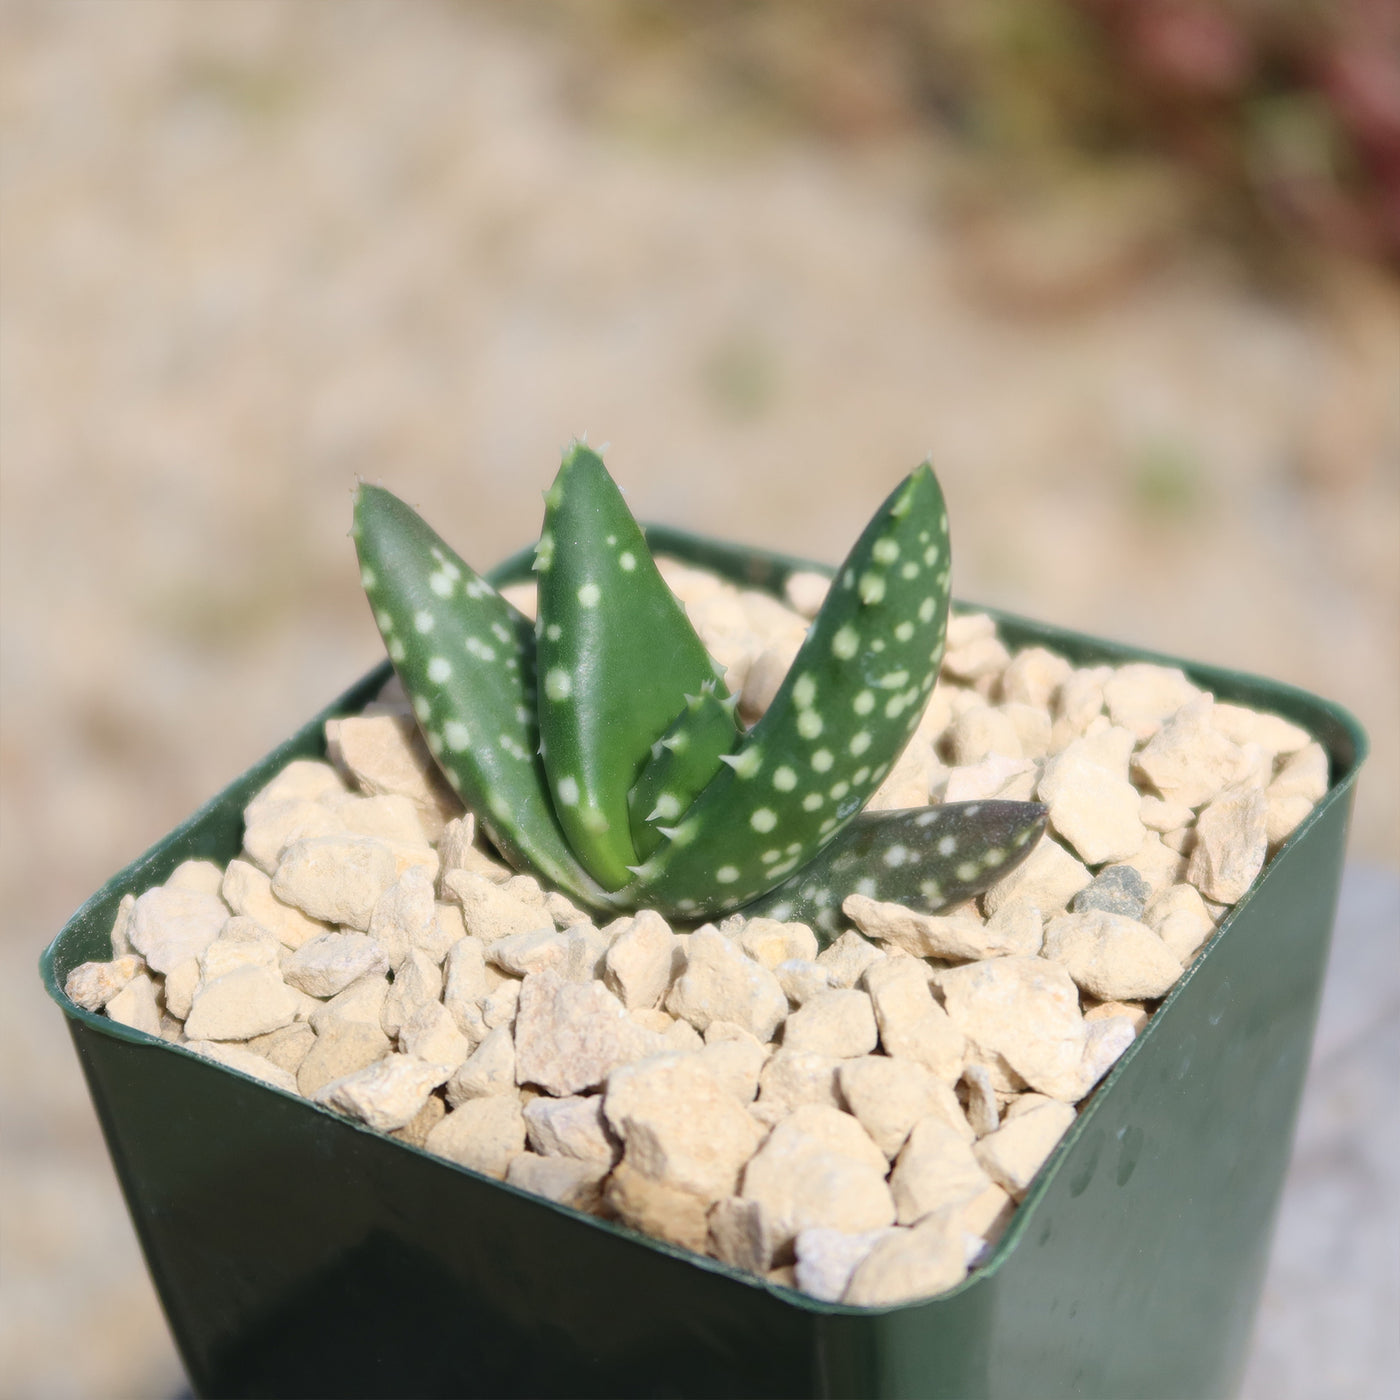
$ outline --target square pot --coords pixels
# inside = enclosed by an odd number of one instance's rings
[[[1340,880],[1352,790],[1368,741],[1346,711],[1291,687],[1139,651],[993,612],[1008,646],[1044,645],[1080,665],[1141,660],[1177,665],[1221,699],[1279,713],[1310,731],[1330,753],[1331,789],[1264,871],[1097,1091],[1047,1163],[988,1264],[935,1300],[873,1310],[820,1302],[473,1173],[206,1059],[76,1007],[61,990],[74,966],[111,957],[109,933],[120,898],[162,882],[181,861],[198,856],[225,863],[241,849],[243,806],[293,757],[324,756],[323,720],[362,708],[390,675],[384,664],[96,893],[62,930],[40,960],[46,988],[65,1014],[147,1262],[193,1387],[200,1396],[875,1396],[882,1397],[1221,1396],[1233,1393],[1242,1373],[1308,1058]],[[779,595],[789,572],[821,566],[651,527],[651,547]],[[518,553],[490,575],[497,584],[527,576],[530,553]]]

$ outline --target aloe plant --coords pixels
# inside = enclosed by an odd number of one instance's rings
[[[984,889],[1026,855],[1045,826],[1045,809],[1034,803],[984,802],[861,814],[916,728],[939,671],[948,614],[949,545],[945,501],[929,464],[919,466],[884,501],[844,561],[790,671],[761,721],[745,732],[722,675],[659,573],[641,531],[598,455],[581,442],[571,446],[549,491],[535,561],[539,611],[534,625],[454,553],[409,507],[382,488],[363,485],[357,491],[353,531],[366,595],[430,750],[448,779],[505,858],[598,912],[650,907],[684,920],[737,910],[805,920],[834,933],[841,899],[853,891],[934,910]]]

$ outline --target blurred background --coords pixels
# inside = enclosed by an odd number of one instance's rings
[[[18,1396],[173,1396],[184,1383],[117,1193],[61,1019],[34,975],[38,952],[89,893],[373,664],[380,654],[346,537],[356,476],[380,481],[417,504],[466,557],[485,566],[533,536],[561,446],[576,432],[602,443],[636,514],[835,562],[894,481],[931,452],[950,502],[959,597],[1285,680],[1343,702],[1369,729],[1375,749],[1360,786],[1336,967],[1247,1394],[1260,1397],[1375,1396],[1395,1370],[1400,1226],[1395,1189],[1400,925],[1400,11],[1382,0],[987,0],[983,3],[342,0],[0,0],[0,1036],[0,1391]]]

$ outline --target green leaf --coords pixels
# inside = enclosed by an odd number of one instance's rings
[[[666,829],[680,817],[721,766],[722,757],[734,747],[740,734],[734,715],[736,700],[720,700],[711,687],[698,696],[686,697],[686,707],[654,747],[640,777],[628,795],[633,841],[640,856],[645,857],[659,844]]]
[[[559,821],[578,860],[605,889],[616,890],[630,882],[639,856],[633,843],[627,796],[648,761],[652,747],[676,717],[687,694],[695,694],[722,676],[658,571],[642,533],[597,454],[578,443],[569,450],[546,498],[546,514],[536,559],[539,586],[538,645],[538,708],[545,768]]]
[[[910,738],[936,681],[942,656],[948,605],[949,554],[946,511],[937,480],[926,462],[902,482],[878,510],[836,575],[824,604],[773,703],[659,849],[641,867],[632,897],[678,917],[714,913],[750,902],[801,868],[856,815],[890,770]]]
[[[1045,829],[1047,809],[1040,803],[988,800],[863,814],[801,871],[740,911],[747,917],[765,917],[809,923],[825,945],[850,923],[841,914],[842,901],[854,892],[931,913],[974,896],[1005,876],[1028,856]]]
[[[381,488],[361,485],[356,495],[353,533],[360,561],[362,582],[390,657],[403,684],[429,748],[447,778],[504,856],[518,868],[528,868],[584,903],[607,906],[609,899],[572,855],[549,798],[535,717],[534,639],[530,623],[456,555],[406,504]]]

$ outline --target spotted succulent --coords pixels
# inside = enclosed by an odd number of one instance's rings
[[[884,501],[845,560],[787,676],[762,719],[745,732],[723,677],[657,569],[643,534],[595,451],[575,443],[547,493],[544,523],[535,552],[539,615],[534,625],[456,555],[409,507],[381,487],[359,487],[353,528],[366,595],[430,750],[449,781],[505,858],[597,912],[647,907],[684,921],[735,910],[806,920],[833,933],[842,897],[855,891],[935,910],[978,892],[1025,856],[1044,827],[1045,811],[1037,804],[990,801],[861,814],[912,735],[938,676],[948,611],[949,547],[944,499],[930,466],[921,464]]]

